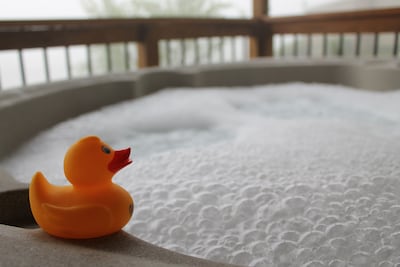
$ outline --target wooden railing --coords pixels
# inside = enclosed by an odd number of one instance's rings
[[[22,85],[26,85],[25,68],[25,63],[22,50],[32,48],[43,48],[43,60],[45,64],[46,81],[50,81],[50,73],[48,61],[48,48],[61,46],[65,48],[67,77],[72,79],[70,47],[77,45],[85,45],[87,52],[87,68],[90,76],[92,71],[91,45],[100,44],[105,44],[107,65],[108,72],[112,71],[110,44],[123,42],[125,59],[130,58],[127,47],[132,42],[137,44],[138,55],[137,62],[130,62],[141,67],[157,66],[160,62],[159,49],[160,40],[167,41],[176,39],[183,40],[188,38],[197,40],[204,37],[223,37],[244,36],[256,38],[261,30],[262,24],[254,20],[239,19],[235,20],[217,19],[174,19],[115,19],[93,20],[23,21],[6,21],[0,22],[0,50],[13,50],[17,52],[21,73]],[[129,60],[126,61],[125,69],[129,70]],[[197,54],[196,59],[201,58]],[[199,53],[198,48],[195,53]]]
[[[0,21],[0,50],[13,50],[17,52],[21,75],[22,85],[26,85],[25,66],[23,51],[30,48],[39,48],[43,50],[46,81],[51,81],[48,59],[48,48],[62,46],[65,50],[68,78],[72,78],[70,47],[77,45],[85,45],[87,52],[87,63],[88,75],[92,74],[91,46],[97,44],[104,44],[106,48],[107,71],[112,71],[112,57],[109,45],[120,42],[124,46],[125,69],[129,70],[130,64],[136,64],[140,67],[156,66],[160,64],[160,42],[167,42],[167,50],[170,40],[193,40],[196,54],[194,63],[198,63],[200,57],[197,45],[199,38],[219,38],[223,41],[227,37],[243,36],[251,40],[250,51],[251,57],[299,55],[299,37],[305,37],[306,51],[306,56],[312,56],[314,34],[322,36],[322,56],[326,56],[328,52],[328,40],[329,34],[336,34],[338,38],[337,56],[343,55],[343,48],[346,34],[355,34],[354,51],[355,56],[360,56],[360,49],[362,41],[362,33],[373,33],[373,48],[372,55],[377,55],[379,48],[379,37],[381,33],[388,32],[393,33],[392,56],[398,57],[398,33],[400,29],[400,8],[396,9],[375,10],[276,18],[264,16],[260,13],[253,19],[138,19],[63,20],[41,21]],[[131,62],[128,47],[131,42],[137,44],[138,55],[137,62]],[[291,43],[293,53],[287,53],[285,38],[288,34],[292,36]],[[185,53],[185,43],[181,41],[183,53]],[[212,45],[208,49],[214,49]]]
[[[311,57],[312,49],[312,35],[318,34],[322,35],[323,56],[327,56],[328,34],[338,34],[338,44],[337,55],[342,57],[343,53],[344,39],[345,34],[351,34],[355,35],[354,48],[354,56],[360,56],[361,38],[363,33],[368,33],[373,35],[373,44],[372,55],[377,57],[379,48],[379,33],[389,33],[393,34],[392,51],[392,56],[397,57],[398,53],[398,34],[400,31],[400,9],[384,9],[382,10],[370,10],[351,12],[319,14],[312,15],[275,18],[263,18],[264,22],[267,26],[271,36],[281,35],[281,42],[286,34],[294,35],[293,50],[293,55],[296,55],[296,51],[298,47],[298,34],[305,34],[307,37],[307,55]]]
[[[138,43],[139,47],[139,65],[142,67],[155,66],[159,64],[158,55],[158,41],[163,40],[208,37],[237,36],[241,35],[256,37],[261,30],[261,24],[254,20],[236,19],[227,20],[223,19],[116,19],[92,20],[73,20],[67,21],[63,20],[43,21],[12,21],[0,22],[0,50],[12,49],[43,48],[55,46],[88,45],[101,43],[134,42]]]

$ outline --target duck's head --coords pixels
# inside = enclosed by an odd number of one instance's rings
[[[64,171],[67,178],[75,187],[82,187],[95,186],[110,183],[112,178],[115,173],[132,162],[130,158],[130,148],[119,150],[113,150],[111,147],[95,136],[89,136],[81,139],[71,146],[65,155],[64,164]]]

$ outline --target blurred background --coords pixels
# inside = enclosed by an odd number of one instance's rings
[[[0,20],[36,20],[110,18],[142,18],[165,17],[207,17],[230,18],[251,18],[253,14],[253,1],[249,0],[99,0],[71,0],[65,1],[43,0],[0,0]],[[248,60],[249,40],[245,37],[231,37],[229,38],[199,38],[195,42],[191,40],[161,41],[159,45],[161,67],[166,67],[197,64],[208,64]],[[268,16],[289,16],[315,13],[396,7],[400,6],[399,0],[269,0]],[[72,73],[73,78],[86,77],[89,72],[98,75],[107,73],[106,59],[107,55],[104,45],[92,45],[90,51],[93,63],[93,70],[88,71],[87,62],[87,50],[85,46],[70,46]],[[1,88],[5,90],[22,86],[18,51],[6,50],[0,52],[0,74]],[[25,76],[26,84],[30,85],[46,82],[46,77],[43,61],[42,49],[24,49],[22,53],[25,64]],[[293,51],[294,42],[299,56],[306,55],[307,35],[289,36],[274,36],[274,56],[282,56],[287,51]],[[67,80],[66,62],[64,48],[52,47],[48,49],[48,63],[51,70],[51,81]],[[110,48],[112,57],[113,72],[121,72],[125,71],[123,59],[124,47],[120,44],[112,44]],[[380,43],[379,57],[390,57],[394,36],[382,34],[379,39]],[[342,56],[351,55],[356,39],[355,35],[346,34],[342,50]],[[370,50],[373,45],[373,35],[365,34],[360,56],[365,57],[371,56]],[[337,36],[333,34],[328,37],[328,54],[334,55],[338,49],[339,43]],[[132,43],[127,46],[132,62],[137,62],[137,49],[136,44]],[[322,36],[312,36],[313,48],[312,55],[318,55],[322,53],[314,43],[322,43]],[[219,54],[211,54],[207,51],[216,50],[215,47],[224,52]],[[195,59],[195,49],[200,50],[200,60]],[[131,64],[130,70],[137,70],[137,64]],[[201,58],[209,58],[202,63]]]

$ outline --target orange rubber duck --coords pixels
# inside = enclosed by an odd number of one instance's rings
[[[67,152],[64,161],[64,172],[72,186],[54,186],[48,182],[41,172],[37,172],[33,177],[29,189],[30,206],[34,217],[39,226],[48,233],[57,237],[77,239],[93,238],[111,234],[120,230],[131,218],[134,205],[130,194],[121,187],[111,181],[115,173],[132,162],[130,158],[130,148],[116,151],[95,136],[88,136],[80,140],[71,146]]]

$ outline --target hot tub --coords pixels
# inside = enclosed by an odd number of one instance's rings
[[[355,154],[349,159],[353,160],[361,156],[369,137],[377,138],[381,133],[357,137],[361,133],[349,124],[338,124],[330,118],[338,113],[338,119],[354,116],[353,121],[358,121],[360,112],[368,117],[367,109],[379,103],[384,114],[385,127],[390,130],[390,122],[397,122],[396,105],[386,99],[396,99],[396,91],[383,100],[374,101],[383,94],[375,92],[399,88],[399,69],[396,61],[286,61],[261,60],[242,64],[174,69],[151,69],[141,72],[47,85],[7,94],[1,100],[0,120],[8,128],[0,139],[3,159],[40,131],[64,120],[95,109],[132,98],[142,97],[165,88],[201,88],[218,87],[218,94],[211,93],[211,98],[199,100],[198,110],[209,109],[209,113],[200,119],[204,124],[201,130],[207,140],[211,128],[213,148],[198,156],[196,148],[189,151],[155,155],[152,164],[142,165],[138,161],[136,174],[143,179],[148,175],[164,175],[151,170],[173,168],[160,180],[162,185],[168,186],[168,179],[178,181],[196,196],[196,200],[189,203],[192,210],[197,210],[203,218],[195,228],[220,230],[218,225],[237,224],[230,234],[222,233],[225,238],[211,238],[215,233],[207,233],[210,241],[190,254],[215,260],[253,266],[303,264],[310,266],[346,264],[391,264],[397,260],[396,218],[390,219],[393,225],[379,225],[379,209],[389,213],[396,211],[397,199],[392,189],[397,188],[396,165],[392,161],[397,149],[380,136],[375,152],[377,159],[366,156],[366,160],[348,162],[334,149],[348,143],[352,144],[346,154]],[[307,115],[318,120],[318,124],[309,123],[309,117],[301,125],[288,123],[287,101],[274,94],[273,88],[242,89],[252,85],[303,82],[289,85],[295,89],[281,88],[299,110],[307,109]],[[273,117],[261,128],[245,127],[233,146],[224,146],[224,140],[231,138],[229,126],[216,129],[211,126],[213,120],[246,125],[249,118],[256,121],[266,114],[276,114],[285,124]],[[328,94],[318,92],[311,83],[342,85],[374,91],[370,94],[354,91],[333,100],[334,105],[325,102],[331,109],[321,115],[321,109],[309,111],[315,100],[334,98],[343,87],[327,88]],[[151,207],[167,218],[159,202],[142,204],[143,210],[138,206],[137,223],[135,227],[135,216],[128,230],[140,236],[140,231],[149,232],[147,225],[153,223],[142,219],[151,213]],[[167,104],[176,106],[190,94],[180,92],[173,95],[153,94],[137,102],[153,104],[154,98],[161,104],[175,96],[176,100]],[[201,236],[189,235],[179,227],[170,227],[166,236],[178,243],[183,238],[195,243]],[[185,204],[188,191],[170,189],[172,193],[167,199],[174,201],[175,208]],[[26,191],[21,187],[14,197],[19,197],[24,214],[30,215],[26,205]],[[201,182],[196,184],[185,181],[184,176],[204,177],[205,191],[201,191]],[[375,114],[362,126],[367,131],[374,131],[372,124],[383,119]],[[25,217],[16,212],[3,214],[3,223],[12,224],[12,216],[21,220]],[[239,177],[250,177],[261,184],[257,186],[237,182]],[[219,97],[230,89],[220,87],[240,87],[235,96]],[[224,199],[235,204],[216,206],[217,197],[226,194]],[[219,213],[237,217],[214,224]],[[220,108],[224,101],[209,104],[212,98],[229,100],[230,106]],[[259,133],[252,145],[246,145],[246,139],[255,132]],[[257,98],[267,99],[266,108],[257,107]],[[11,197],[3,206],[16,210]],[[168,248],[185,253],[181,246],[172,244]],[[340,102],[347,102],[346,107],[355,107],[343,113]],[[246,154],[241,158],[237,151],[255,151],[254,154]],[[348,255],[343,250],[346,246],[357,249]],[[221,160],[214,167],[212,157],[217,154]],[[28,146],[24,151],[37,153],[41,151]],[[369,216],[373,216],[372,225],[363,225]],[[266,141],[261,131],[273,132]],[[239,192],[239,199],[227,197],[233,192]],[[156,193],[162,197],[169,190],[159,189]],[[361,246],[364,241],[379,243],[371,246]],[[261,146],[271,148],[271,155],[261,156],[267,152]],[[266,204],[252,212],[255,204],[262,202]],[[157,244],[157,237],[147,237],[143,238]],[[139,110],[130,116],[147,116],[148,112],[140,114]],[[317,175],[319,179],[308,180],[305,175]],[[144,199],[149,192],[143,191],[138,197]],[[256,218],[253,222],[245,219],[250,214]],[[244,114],[253,114],[243,120],[237,120]],[[17,177],[19,181],[28,182],[29,178]],[[247,92],[258,97],[246,99]],[[388,137],[396,137],[397,127]],[[364,106],[357,104],[358,100],[369,103]],[[104,109],[105,114],[110,113],[114,107]],[[228,168],[229,161],[239,166]],[[239,247],[246,239],[250,245]],[[350,240],[358,240],[357,245],[349,244]],[[172,243],[167,240],[160,240],[159,244]],[[252,257],[267,250],[264,256]],[[380,187],[389,189],[382,191],[373,191]],[[322,207],[333,212],[318,211]],[[188,128],[196,128],[199,124],[195,123]],[[384,160],[379,164],[371,159]],[[233,116],[219,116],[234,112]],[[394,118],[385,115],[394,112]],[[71,129],[71,122],[64,130]],[[317,124],[319,129],[310,131]],[[233,250],[226,249],[219,241]],[[215,154],[218,148],[224,152]],[[284,105],[275,105],[280,100]],[[222,138],[215,142],[215,136]],[[223,184],[214,183],[219,179]],[[313,160],[304,161],[302,157]],[[291,146],[297,149],[285,149]],[[389,160],[385,163],[385,154]],[[175,158],[175,162],[167,163]]]

